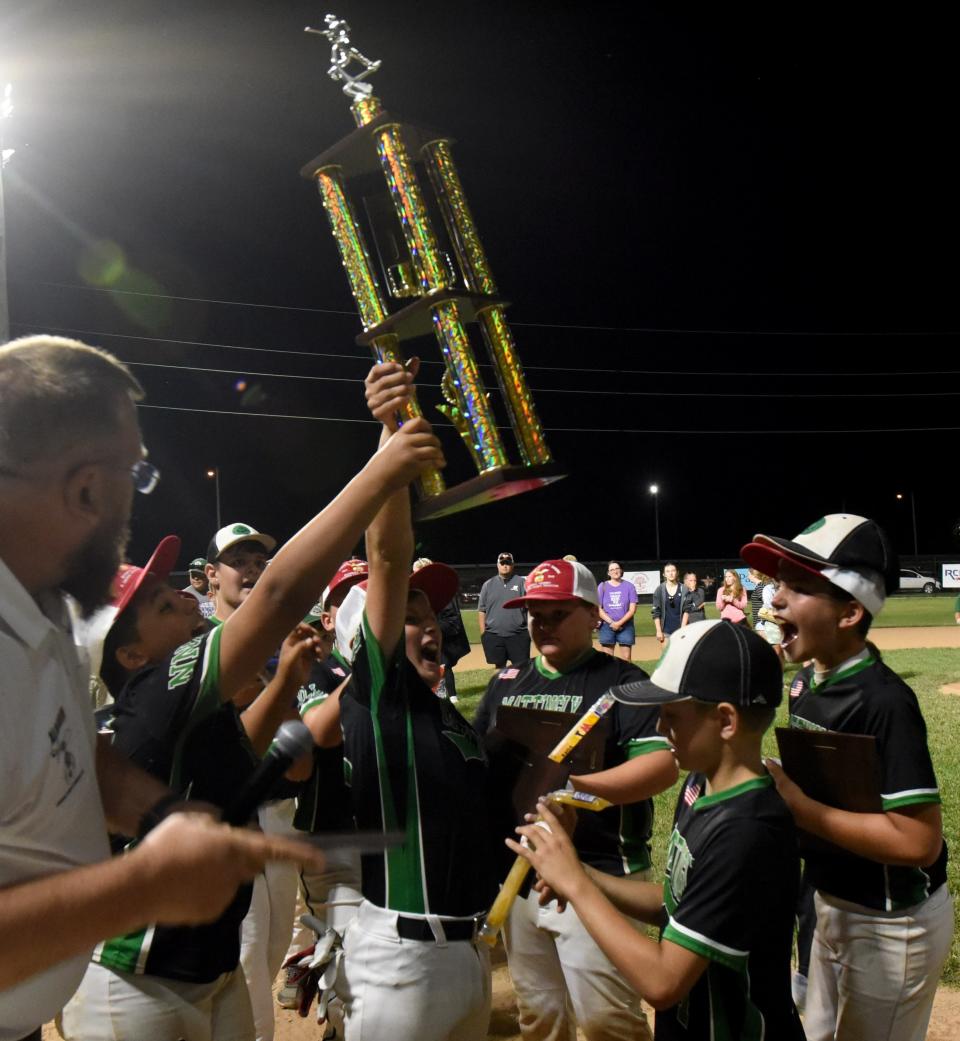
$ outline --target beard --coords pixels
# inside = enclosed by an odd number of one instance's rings
[[[115,523],[95,531],[86,542],[74,552],[67,562],[66,575],[60,587],[76,600],[82,618],[87,619],[100,608],[111,602],[113,581],[123,560],[130,536],[129,524],[124,522],[119,525]]]

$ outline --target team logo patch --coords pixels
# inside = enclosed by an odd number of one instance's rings
[[[232,529],[231,533],[235,535],[243,535],[252,534],[252,530],[248,526],[241,524],[236,524]]]
[[[498,678],[506,680],[517,678],[520,669],[516,668],[503,669]]]
[[[826,525],[826,518],[823,517],[813,523],[801,532],[802,535],[808,534],[818,530]]]
[[[665,872],[666,876],[666,881],[670,888],[675,907],[681,900],[687,884],[690,869],[693,865],[694,859],[683,836],[675,829],[671,837]]]
[[[441,733],[457,748],[465,762],[473,759],[484,762],[484,755],[478,744],[475,736],[464,732],[444,729]]]
[[[795,679],[790,688],[789,695],[792,699],[797,697],[803,692],[803,682],[801,678]]]

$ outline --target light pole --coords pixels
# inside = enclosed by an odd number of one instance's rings
[[[655,483],[649,486],[649,493],[653,496],[654,512],[655,538],[655,549],[656,559],[659,567],[660,557],[660,542],[659,523],[658,500],[659,486]]]
[[[220,472],[218,467],[206,470],[206,477],[213,478],[215,482],[216,512],[216,523],[218,532],[222,525],[221,518],[220,483]]]
[[[917,526],[914,491],[909,492],[910,500],[912,525],[914,552],[914,556],[919,557],[918,547]],[[902,493],[896,493],[896,499],[901,502],[904,497]]]

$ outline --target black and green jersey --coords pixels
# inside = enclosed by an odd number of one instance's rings
[[[817,684],[811,666],[800,670],[791,686],[789,701],[791,727],[834,731],[875,736],[881,768],[881,790],[884,811],[894,811],[906,806],[940,803],[939,789],[927,745],[926,727],[915,693],[884,663],[868,655]],[[945,842],[935,863],[924,869],[885,865],[839,850],[811,850],[807,856],[807,878],[815,888],[840,899],[881,911],[899,910],[920,903],[946,881],[947,848]]]
[[[485,794],[486,758],[474,730],[447,700],[436,697],[407,660],[402,639],[389,661],[371,632],[365,613],[355,644],[352,678],[340,699],[345,775],[358,828],[404,832],[404,844],[362,858],[362,894],[374,904],[407,913],[469,916],[487,909],[497,885],[490,863],[490,841]]]
[[[232,703],[221,703],[219,688],[219,647],[222,628],[216,628],[178,647],[164,662],[141,670],[131,678],[112,707],[113,746],[145,770],[186,796],[225,807],[259,763]],[[93,959],[108,968],[192,982],[210,982],[239,965],[239,926],[249,906],[251,887],[242,887],[223,915],[213,923],[197,927],[152,926],[105,941],[96,948]]]
[[[477,732],[483,736],[496,725],[497,710],[501,705],[570,715],[570,727],[612,686],[645,678],[643,670],[621,659],[591,649],[580,662],[565,673],[554,672],[545,667],[540,656],[517,667],[502,669],[491,679],[474,721]],[[581,860],[605,872],[619,876],[648,869],[651,863],[649,846],[653,820],[653,800],[645,801],[580,815],[574,841]],[[608,727],[602,769],[613,767],[637,756],[670,749],[669,741],[657,733],[658,707],[629,707],[618,702],[607,713]],[[498,819],[513,818],[513,811],[500,815]]]
[[[655,1032],[658,1041],[802,1041],[804,1034],[790,991],[793,928],[799,884],[799,858],[793,819],[768,776],[751,780],[719,793],[706,795],[703,775],[689,775],[680,792],[668,851],[664,890],[665,923],[660,942],[672,942],[708,960],[708,967],[688,994],[678,1005],[657,1014]]]
[[[353,827],[353,817],[350,796],[344,781],[344,763],[342,746],[331,748],[314,747],[314,767],[310,777],[301,787],[298,794],[294,825],[299,830],[313,833],[345,831]],[[301,716],[324,701],[351,673],[351,666],[334,650],[329,658],[313,664],[307,682],[298,690],[297,703]]]

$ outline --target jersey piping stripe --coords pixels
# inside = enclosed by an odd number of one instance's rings
[[[722,944],[706,936],[679,923],[671,916],[664,931],[664,938],[668,938],[705,956],[721,962],[736,970],[743,970],[749,955],[749,951],[742,951]],[[687,940],[697,945],[694,949]]]
[[[408,742],[408,753],[411,766],[409,773],[409,779],[412,783],[413,800],[417,826],[418,849],[420,864],[420,874],[423,908],[423,914],[430,914],[429,896],[427,886],[427,877],[422,825],[422,816],[420,812],[419,789],[416,770],[412,725],[412,720],[408,712],[407,720]]]
[[[939,788],[917,788],[919,789],[905,790],[889,794],[881,793],[881,798],[885,801],[899,800],[919,796],[935,796],[939,797]]]
[[[135,970],[137,974],[144,974],[146,970],[146,965],[152,945],[152,941],[155,934],[155,925],[151,924],[145,930]]]

